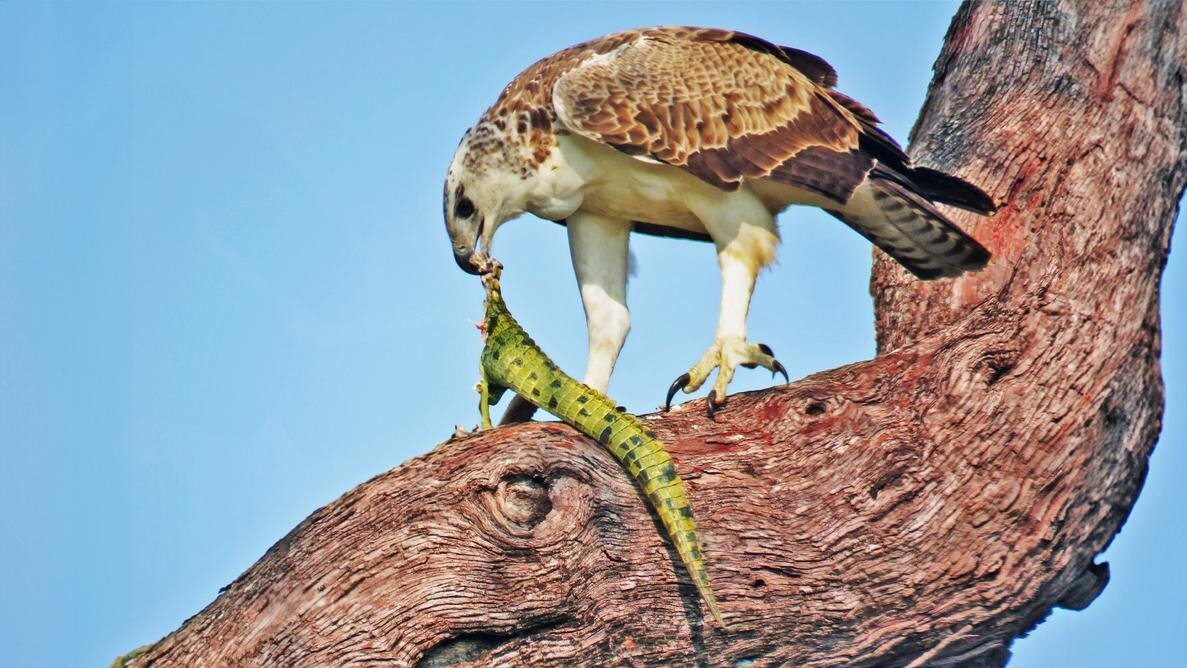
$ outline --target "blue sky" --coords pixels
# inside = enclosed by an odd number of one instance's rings
[[[114,656],[161,637],[196,612],[302,518],[360,482],[434,446],[458,424],[474,424],[481,290],[453,265],[440,217],[441,180],[457,140],[512,76],[535,59],[582,39],[628,27],[666,23],[733,27],[823,55],[840,71],[842,90],[868,103],[901,140],[915,118],[955,2],[803,4],[298,4],[0,5],[0,343],[0,448],[3,454],[0,626],[7,662],[20,666],[106,665]],[[1114,580],[1087,612],[1059,612],[1016,646],[1014,666],[1159,666],[1181,656],[1172,640],[1187,635],[1187,580],[1180,556],[1187,552],[1184,434],[1187,257],[1179,250],[1170,259],[1164,285],[1164,355],[1169,414],[1142,498],[1108,554]],[[754,338],[772,344],[794,378],[873,355],[868,244],[836,222],[814,211],[784,214],[781,262],[760,283],[749,324]],[[631,293],[633,329],[610,392],[638,413],[657,407],[668,382],[700,355],[714,331],[718,283],[712,251],[705,245],[640,238],[632,242],[639,268]],[[495,249],[507,265],[506,294],[520,319],[563,367],[580,375],[584,364],[584,325],[562,228],[525,217],[502,228]],[[767,374],[740,372],[733,390],[763,387]]]

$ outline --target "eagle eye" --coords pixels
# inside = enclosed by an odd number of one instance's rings
[[[455,216],[459,218],[469,218],[475,211],[474,203],[469,199],[465,197],[461,197],[455,204]]]

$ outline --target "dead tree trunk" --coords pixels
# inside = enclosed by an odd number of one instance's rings
[[[136,659],[135,665],[338,665],[357,661],[441,666],[453,663],[795,665],[1001,665],[1011,641],[1059,605],[1080,608],[1094,599],[1108,574],[1092,562],[1120,528],[1142,484],[1162,413],[1158,292],[1177,203],[1187,179],[1186,11],[1179,0],[1102,3],[1011,0],[964,6],[953,20],[914,139],[915,161],[960,174],[985,187],[1003,206],[994,218],[954,215],[995,253],[986,271],[958,280],[923,284],[881,257],[873,274],[880,355],[875,359],[819,374],[782,388],[734,396],[715,424],[706,420],[701,402],[649,419],[686,474],[728,629],[705,623],[696,595],[636,489],[608,454],[564,425],[533,423],[453,440],[358,487],[305,520],[198,615]]]

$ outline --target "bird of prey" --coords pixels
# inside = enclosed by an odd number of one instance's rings
[[[678,389],[693,393],[718,371],[708,402],[709,412],[722,403],[737,366],[761,367],[786,374],[769,347],[747,340],[747,316],[757,274],[775,258],[779,237],[774,216],[792,204],[818,206],[854,229],[922,280],[950,277],[986,266],[990,253],[933,206],[937,201],[987,215],[995,209],[992,200],[978,188],[954,176],[912,164],[900,145],[879,127],[879,119],[862,104],[834,90],[836,71],[820,57],[731,30],[660,26],[612,34],[567,48],[535,63],[511,81],[461,141],[444,180],[444,218],[457,265],[474,274],[471,255],[488,248],[499,225],[526,212],[565,225],[587,321],[589,351],[584,383],[604,393],[630,326],[626,296],[630,232],[714,243],[723,287],[716,337],[700,359],[670,387],[668,402]]]

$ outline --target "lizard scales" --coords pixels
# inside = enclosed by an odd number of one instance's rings
[[[499,283],[500,266],[490,259],[482,279],[486,290],[484,325],[486,340],[481,358],[480,409],[484,429],[490,427],[489,407],[509,388],[533,404],[559,418],[606,447],[640,486],[661,520],[695,586],[717,622],[722,623],[719,609],[711,587],[690,504],[683,482],[663,444],[637,416],[620,410],[608,397],[565,374],[536,344],[512,316],[502,298]]]

